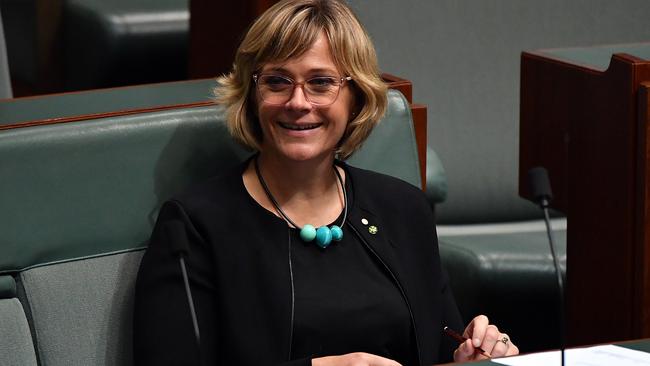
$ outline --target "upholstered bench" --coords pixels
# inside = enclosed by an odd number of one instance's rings
[[[450,284],[463,318],[467,321],[478,314],[485,314],[504,331],[512,335],[522,352],[530,352],[559,347],[558,289],[544,222],[530,214],[511,217],[509,221],[499,221],[497,215],[491,216],[479,208],[468,207],[464,209],[485,222],[481,223],[470,222],[464,223],[460,220],[451,220],[443,216],[443,224],[437,224],[441,260],[450,277]],[[427,194],[431,205],[444,203],[449,190],[457,187],[447,187],[444,168],[436,153],[432,149],[427,156]],[[563,274],[565,274],[566,252],[566,218],[558,217],[551,220]]]
[[[0,193],[0,325],[0,349],[12,352],[0,352],[0,364],[35,365],[37,358],[40,365],[131,365],[131,327],[133,286],[138,266],[161,204],[174,193],[193,182],[200,181],[240,162],[251,154],[231,141],[224,125],[222,110],[209,100],[213,81],[203,80],[57,95],[0,102]],[[419,168],[409,106],[401,93],[390,90],[388,113],[363,147],[348,163],[395,175],[415,185],[420,185]]]
[[[463,317],[469,319],[477,314],[485,314],[504,331],[511,335],[523,352],[537,351],[559,347],[558,287],[544,222],[540,220],[527,220],[518,222],[457,225],[441,225],[438,229],[441,259],[450,276],[450,283]],[[557,218],[552,220],[557,251],[565,275],[566,251],[566,218]]]

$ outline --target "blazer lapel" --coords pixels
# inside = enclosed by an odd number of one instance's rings
[[[368,211],[361,209],[350,211],[349,223],[360,236],[362,240],[370,246],[370,247],[388,267],[389,270],[395,274],[399,272],[398,264],[394,247],[390,242],[385,231],[385,227],[380,218]]]

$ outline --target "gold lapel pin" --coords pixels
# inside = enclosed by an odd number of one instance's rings
[[[368,228],[369,233],[373,235],[377,233],[378,232],[378,228],[376,226],[372,225]]]

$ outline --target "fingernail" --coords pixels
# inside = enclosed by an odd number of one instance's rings
[[[479,338],[475,338],[474,337],[473,342],[474,347],[479,347],[481,343]]]

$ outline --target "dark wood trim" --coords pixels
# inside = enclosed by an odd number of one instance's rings
[[[65,76],[63,69],[63,47],[62,30],[63,0],[38,0],[36,1],[37,53],[37,69],[38,83],[36,92],[42,93],[46,93],[58,90],[62,90]]]
[[[401,92],[405,97],[409,103],[413,103],[412,94],[412,82],[406,79],[404,79],[394,75],[386,73],[381,74],[382,79],[386,82],[389,88],[397,90]]]
[[[27,121],[4,125],[0,125],[0,130],[5,130],[29,127],[47,125],[59,124],[64,123],[113,117],[137,114],[184,108],[190,108],[216,105],[216,103],[212,101],[206,101],[202,102],[190,103],[142,108],[138,109],[124,110],[100,113],[86,114],[74,116]]]
[[[418,148],[418,156],[420,165],[421,179],[421,183],[424,191],[426,188],[427,150],[427,106],[422,104],[412,104],[411,107],[413,122],[416,133],[416,141]]]
[[[412,93],[412,82],[394,75],[386,73],[382,73],[381,76],[390,89],[394,89],[399,91],[403,94],[410,105],[416,138],[421,176],[422,189],[426,190],[426,179],[427,157],[426,153],[427,147],[427,107],[422,104],[413,104]]]
[[[527,170],[540,164],[549,170],[555,197],[552,206],[567,214],[568,223],[567,242],[567,326],[569,344],[573,346],[650,337],[649,317],[650,259],[648,253],[650,246],[650,229],[648,193],[648,142],[647,100],[637,99],[644,93],[641,83],[650,80],[650,62],[624,54],[613,55],[608,70],[601,71],[537,54],[523,53],[521,66],[520,153],[519,191],[521,196],[530,198],[527,179]],[[645,113],[641,107],[646,103]]]
[[[636,181],[637,185],[636,229],[636,238],[634,271],[636,287],[634,301],[635,307],[634,314],[640,314],[633,333],[643,336],[650,334],[650,82],[645,82],[640,85],[638,93],[638,120],[637,177]]]
[[[250,0],[228,1],[198,0],[190,0],[190,11],[189,70],[190,78],[196,78],[215,77],[230,71],[236,51],[243,36],[252,22],[266,10],[279,0]]]
[[[130,89],[144,88],[152,86],[160,85],[164,85],[181,84],[191,82],[198,82],[212,80],[216,80],[213,78],[201,78],[201,79],[170,81],[137,85],[130,85],[120,86],[105,88],[85,90],[79,90],[62,92],[58,92],[49,94],[33,95],[24,96],[13,98],[4,98],[0,99],[0,102],[8,102],[16,100],[24,100],[37,99],[47,97],[57,96],[72,95],[86,93],[92,93],[108,91]]]

